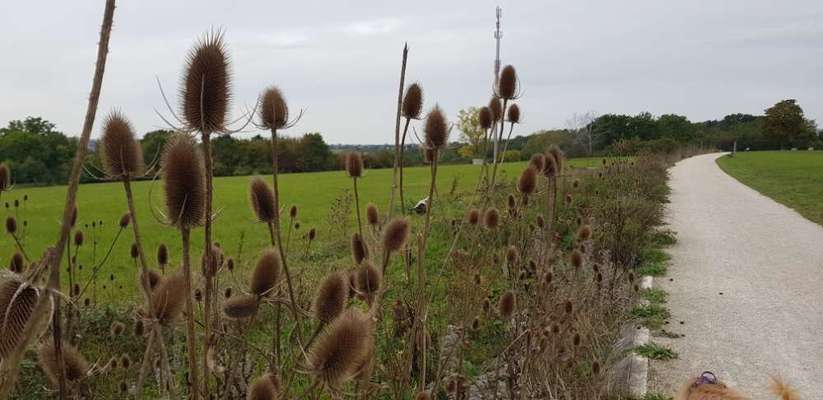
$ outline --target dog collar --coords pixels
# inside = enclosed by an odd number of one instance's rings
[[[716,376],[711,372],[705,370],[695,381],[692,386],[697,387],[704,384],[716,384],[717,380]]]

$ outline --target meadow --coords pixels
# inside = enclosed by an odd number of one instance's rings
[[[726,156],[719,158],[717,162],[721,169],[744,184],[796,211],[806,218],[819,224],[823,224],[823,160],[823,151],[761,151],[756,152],[738,152],[734,157]]]
[[[293,205],[298,207],[297,228],[292,231],[292,241],[302,249],[306,244],[306,235],[311,228],[317,229],[317,241],[313,246],[329,241],[329,235],[339,235],[347,226],[346,236],[356,224],[353,212],[347,213],[345,220],[331,220],[329,211],[336,199],[353,204],[351,180],[344,171],[282,174],[280,178],[283,214]],[[241,269],[245,267],[245,261],[253,262],[260,250],[270,245],[265,225],[258,223],[250,207],[249,190],[251,176],[214,178],[215,223],[214,240],[224,248],[226,255],[234,257]],[[118,234],[120,219],[127,211],[121,182],[81,184],[78,194],[78,213],[75,231],[83,231],[85,242],[79,249],[72,245],[72,255],[76,251],[78,265],[88,266],[101,260]],[[19,187],[2,195],[0,217],[15,216],[21,225],[21,241],[28,257],[37,259],[47,247],[54,245],[65,198],[65,186],[47,187]],[[158,245],[168,246],[170,265],[179,265],[181,244],[177,230],[164,224],[162,213],[165,209],[163,188],[159,181],[139,181],[133,185],[138,217],[143,231],[143,244],[152,261]],[[102,292],[103,299],[130,299],[137,294],[137,281],[133,279],[137,266],[131,256],[132,232],[125,229],[116,242],[109,258],[99,273],[102,278],[115,277],[124,290]],[[367,170],[359,185],[361,208],[372,202],[382,211],[389,202],[392,177],[392,169]],[[438,170],[437,193],[474,191],[481,167],[470,165],[445,165]],[[427,195],[429,175],[428,167],[406,168],[406,200],[408,209]],[[0,243],[0,265],[6,266],[15,250],[15,244],[11,237],[4,234]],[[525,161],[502,164],[502,178],[511,180],[525,167]],[[192,232],[192,252],[197,255],[202,254],[203,230],[197,229]],[[599,158],[579,158],[570,160],[570,167],[592,167],[600,163]],[[87,268],[79,274],[85,277],[90,273]]]

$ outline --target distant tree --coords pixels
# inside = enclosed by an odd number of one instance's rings
[[[765,117],[764,124],[765,134],[777,143],[778,143],[781,149],[786,145],[796,145],[801,142],[809,140],[812,136],[811,127],[809,123],[805,118],[802,108],[798,105],[795,99],[789,99],[778,102],[773,106],[765,110]]]
[[[298,151],[300,163],[299,163],[301,171],[320,171],[328,169],[331,167],[328,162],[331,154],[329,147],[325,142],[321,134],[316,132],[306,134],[300,139]]]
[[[687,142],[695,138],[696,130],[694,126],[687,117],[674,114],[663,114],[657,120],[658,137],[669,138],[682,142]]]
[[[565,130],[553,130],[549,131],[539,131],[529,136],[521,151],[521,159],[529,159],[533,154],[545,152],[551,145],[556,145],[565,151],[573,144],[573,136]]]
[[[76,139],[67,137],[60,132],[55,130],[54,124],[39,117],[28,117],[23,120],[13,120],[4,128],[0,128],[0,161],[8,162],[15,173],[14,180],[18,183],[53,184],[64,183],[68,176],[68,165],[74,154],[77,143]]]
[[[168,130],[156,130],[147,133],[140,139],[145,164],[148,166],[158,161],[164,146],[169,137],[174,133]]]
[[[566,122],[567,128],[571,133],[579,138],[584,144],[587,151],[587,155],[592,155],[595,138],[594,137],[595,133],[593,126],[594,121],[597,120],[597,114],[593,111],[588,111],[582,114],[574,113]]]
[[[475,107],[471,107],[459,111],[457,117],[458,119],[457,126],[460,131],[460,141],[469,145],[465,149],[461,147],[460,155],[467,158],[479,156],[481,152],[481,147],[484,137],[484,131],[480,126],[478,120],[479,108]]]

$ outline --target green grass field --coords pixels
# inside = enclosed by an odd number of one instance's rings
[[[723,156],[716,161],[723,170],[740,181],[767,196],[795,210],[808,219],[819,224],[823,224],[823,151],[766,151],[762,152],[738,152],[735,157]]]
[[[292,205],[298,205],[300,229],[291,233],[293,245],[305,246],[304,236],[312,226],[317,228],[319,242],[325,241],[333,225],[348,224],[350,234],[355,223],[353,214],[349,214],[349,221],[329,221],[329,209],[332,203],[351,187],[351,181],[342,170],[314,173],[284,174],[280,176],[282,204],[286,208]],[[220,243],[227,255],[235,257],[242,256],[244,262],[252,262],[258,251],[267,245],[269,240],[266,227],[256,222],[249,207],[248,188],[250,177],[215,178],[215,211],[217,215],[214,231],[214,240]],[[78,196],[78,220],[76,228],[85,232],[85,242],[77,254],[77,263],[87,267],[80,275],[86,275],[93,260],[100,260],[118,231],[118,221],[127,209],[121,183],[81,184]],[[65,186],[56,187],[20,188],[4,193],[0,202],[9,203],[11,207],[0,209],[0,214],[5,221],[7,215],[16,215],[22,231],[22,240],[25,251],[31,259],[38,259],[46,247],[56,242],[65,196]],[[161,223],[158,212],[165,210],[162,183],[145,181],[134,184],[136,206],[143,237],[144,249],[152,262],[158,245],[164,243],[169,247],[171,265],[176,265],[180,258],[180,239],[176,230]],[[358,183],[362,209],[371,201],[383,211],[389,202],[392,176],[392,169],[368,170]],[[438,175],[438,193],[447,194],[455,184],[457,191],[469,191],[475,188],[480,167],[469,165],[451,165],[440,167]],[[111,275],[129,277],[126,273],[136,273],[134,261],[129,257],[132,240],[131,228],[123,232],[101,274],[105,279]],[[427,195],[429,171],[425,166],[406,169],[406,202],[413,204]],[[0,266],[6,267],[14,250],[14,241],[4,232],[0,241]],[[501,170],[503,179],[515,179],[526,162],[506,163]],[[196,229],[193,234],[193,254],[200,256],[202,248],[202,229]],[[601,159],[574,159],[569,162],[572,167],[585,167],[597,165]],[[133,290],[134,279],[125,279],[124,287],[129,291]],[[94,220],[98,226],[95,233],[91,227]],[[14,199],[19,201],[19,208],[14,208]],[[97,247],[94,251],[93,241],[96,236]],[[263,177],[270,183],[270,176]],[[22,201],[25,194],[29,200]],[[28,225],[23,229],[23,220]],[[243,251],[239,250],[242,241]]]

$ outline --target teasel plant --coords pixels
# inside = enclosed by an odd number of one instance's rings
[[[364,171],[364,164],[362,156],[359,152],[354,151],[346,154],[344,158],[345,169],[348,175],[352,180],[355,205],[354,209],[358,226],[358,233],[360,238],[364,238],[363,234],[359,194],[357,184],[357,180],[363,177]]]
[[[495,185],[498,166],[502,163],[502,153],[498,153],[499,144],[502,140],[505,127],[505,121],[509,102],[520,98],[521,90],[519,82],[515,68],[511,65],[506,65],[500,73],[497,86],[490,104],[494,120],[492,129],[494,138],[494,144],[493,163],[491,179],[489,186],[490,188]],[[519,108],[515,107],[514,115],[509,111],[509,120],[512,116],[519,121]],[[513,129],[514,122],[510,125]],[[502,105],[499,103],[502,99]],[[497,128],[497,132],[493,131]]]
[[[291,274],[281,232],[280,219],[280,194],[278,180],[278,130],[284,130],[295,126],[303,116],[302,109],[294,119],[289,120],[289,107],[283,94],[277,86],[269,86],[262,94],[257,106],[259,117],[256,124],[258,128],[270,130],[271,136],[270,142],[271,146],[273,205],[273,217],[269,227],[274,229],[271,236],[272,245],[276,247],[282,263],[283,270],[286,280],[290,308],[298,332],[296,336],[299,344],[301,343],[300,333],[302,333],[301,314],[297,302]],[[304,347],[300,344],[301,349]]]
[[[195,327],[195,318],[192,295],[191,248],[190,235],[193,228],[202,226],[207,218],[205,207],[206,199],[206,184],[202,153],[192,138],[184,134],[177,134],[169,140],[165,147],[162,162],[162,177],[164,185],[166,210],[165,215],[166,223],[178,229],[180,233],[182,246],[182,287],[180,291],[185,298],[186,329],[189,375],[191,382],[190,396],[195,399],[200,398],[201,390]]]
[[[173,386],[167,383],[172,376],[167,357],[167,352],[163,334],[154,314],[155,307],[152,302],[152,285],[150,281],[152,274],[147,262],[140,231],[131,183],[133,179],[144,177],[147,173],[144,164],[141,145],[136,140],[132,125],[128,119],[119,111],[112,111],[104,122],[103,133],[99,147],[105,173],[110,180],[118,180],[122,182],[127,205],[129,218],[133,236],[133,249],[140,268],[139,279],[146,306],[146,311],[151,330],[137,382],[136,397],[142,398],[143,382],[150,366],[155,344],[161,355],[161,362],[164,368],[159,381],[161,388],[169,388]]]

